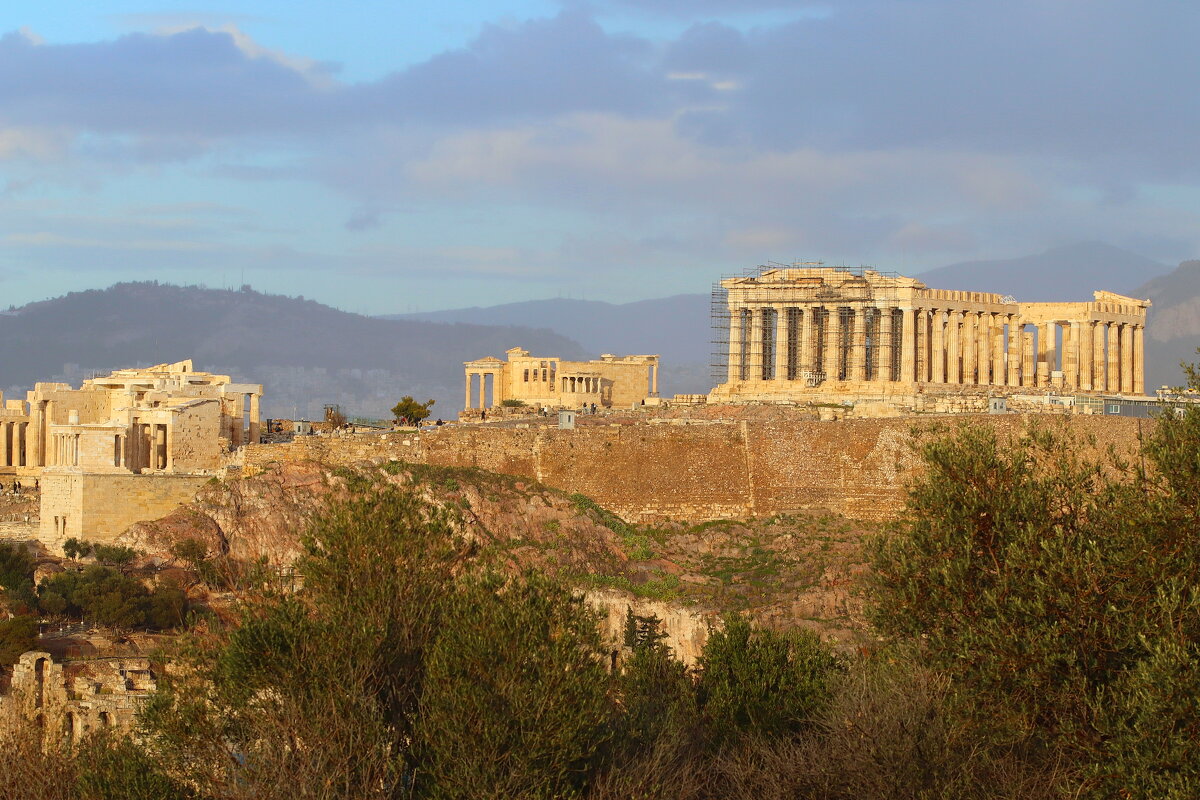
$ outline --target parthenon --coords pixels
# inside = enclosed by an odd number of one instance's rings
[[[1050,391],[1077,393],[1144,395],[1144,332],[1149,301],[1097,290],[1092,301],[1056,303],[1021,302],[997,294],[929,288],[919,280],[872,270],[800,265],[763,268],[751,275],[721,280],[728,320],[716,322],[729,338],[720,344],[726,359],[726,381],[712,391],[714,399],[781,399],[825,394],[879,396],[986,389],[990,393]]]

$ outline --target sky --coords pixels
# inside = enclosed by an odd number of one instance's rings
[[[487,0],[210,3],[43,0],[0,7],[0,300],[14,305],[131,279],[298,294],[361,314],[399,313],[557,297],[623,302],[707,290],[716,278],[770,261],[819,260],[913,273],[963,260],[1014,257],[1080,241],[1104,241],[1168,263],[1200,256],[1200,160],[1197,155],[1200,4],[1166,0],[829,0],[820,4],[787,0]]]

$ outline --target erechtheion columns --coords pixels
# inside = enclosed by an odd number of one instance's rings
[[[594,403],[604,407],[627,407],[658,396],[659,355],[636,355],[618,356],[604,353],[599,359],[580,362],[563,360],[557,357],[531,356],[527,350],[517,347],[506,350],[507,362],[491,356],[465,363],[465,390],[464,409],[469,412],[497,406],[508,400],[518,400],[527,405],[574,408]]]
[[[712,392],[715,399],[779,399],[824,393],[873,396],[985,388],[990,392],[1042,390],[1075,393],[1144,395],[1144,330],[1149,302],[1098,290],[1090,302],[1028,303],[990,293],[932,289],[915,279],[875,271],[803,265],[764,269],[754,275],[723,280],[727,317],[718,323],[727,327],[726,380]]]

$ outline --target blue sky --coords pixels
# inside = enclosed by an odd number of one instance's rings
[[[958,260],[1014,256],[1080,240],[1103,240],[1169,263],[1198,255],[1200,161],[1196,154],[1199,7],[1189,3],[1104,0],[848,0],[812,3],[783,0],[570,0],[306,3],[261,1],[237,4],[43,1],[0,14],[0,292],[13,305],[121,280],[150,279],[300,294],[365,314],[422,310],[558,296],[619,301],[706,290],[715,277],[769,260],[819,259],[916,273]]]

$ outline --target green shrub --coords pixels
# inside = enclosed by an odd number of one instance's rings
[[[701,710],[717,740],[727,739],[736,734],[751,733],[762,736],[786,735],[804,729],[829,696],[830,680],[839,670],[839,661],[815,634],[804,631],[781,633],[754,627],[743,616],[728,616],[724,628],[711,634],[700,659],[702,671],[698,689]]]

